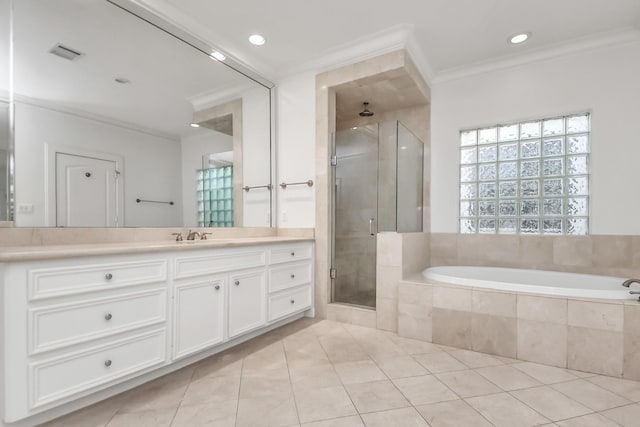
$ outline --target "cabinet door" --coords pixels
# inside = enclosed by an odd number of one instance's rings
[[[176,285],[174,300],[174,314],[175,324],[173,358],[177,359],[207,348],[219,343],[224,340],[225,298],[226,281],[222,278],[211,278],[185,284]]]
[[[264,325],[266,322],[265,307],[266,303],[266,271],[255,272],[238,274],[230,276],[229,291],[229,305],[228,309],[229,315],[229,337],[231,338]]]

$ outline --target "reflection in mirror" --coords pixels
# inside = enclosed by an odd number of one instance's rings
[[[10,185],[9,174],[11,161],[10,152],[10,131],[9,108],[9,103],[0,101],[0,221],[10,221],[9,210],[12,202],[10,199]]]
[[[271,184],[271,101],[269,85],[250,79],[209,55],[198,49],[122,8],[126,1],[84,0],[20,0],[13,3],[15,146],[15,178],[16,226],[102,227],[175,226],[270,226],[271,190],[244,192],[241,187]]]

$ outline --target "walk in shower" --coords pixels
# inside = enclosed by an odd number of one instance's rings
[[[423,143],[400,122],[394,121],[360,126],[338,131],[334,134],[335,155],[332,192],[332,301],[375,308],[376,296],[376,234],[382,232],[422,232],[423,178]]]

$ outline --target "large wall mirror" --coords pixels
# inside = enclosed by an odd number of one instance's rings
[[[6,220],[13,216],[16,226],[101,227],[270,227],[272,214],[271,83],[204,42],[183,31],[145,9],[142,1],[116,0],[12,0],[11,7],[13,50],[12,133],[14,164],[13,176],[4,171],[2,161],[5,139],[0,139],[0,170],[7,179],[0,182],[8,190],[2,201]],[[2,94],[10,93],[10,76],[3,70],[0,76],[0,116],[9,108]],[[15,183],[15,194],[11,191],[10,182]],[[7,43],[3,40],[3,56]]]

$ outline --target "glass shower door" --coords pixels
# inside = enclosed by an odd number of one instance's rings
[[[336,132],[335,137],[335,146],[337,161],[334,171],[334,235],[333,266],[335,273],[333,284],[333,301],[371,307],[375,307],[376,277],[376,236],[378,224],[378,126],[374,124]]]

